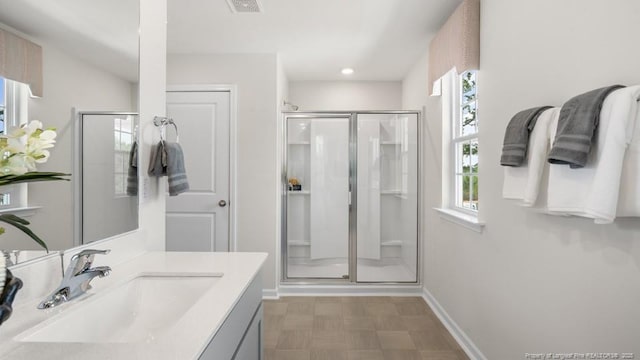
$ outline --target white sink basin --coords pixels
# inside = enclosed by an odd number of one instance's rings
[[[18,336],[15,340],[29,342],[71,342],[94,343],[128,343],[153,341],[160,333],[175,324],[224,274],[154,274],[139,276],[120,286],[95,295],[83,301],[72,301],[64,312]]]

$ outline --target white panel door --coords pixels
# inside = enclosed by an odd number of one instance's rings
[[[310,158],[311,173],[310,186],[310,251],[311,259],[348,258],[349,228],[349,118],[338,119],[320,119],[311,121]]]
[[[166,212],[166,251],[229,251],[229,207],[235,205],[229,203],[230,146],[229,135],[230,111],[230,92],[194,91],[168,91],[167,96],[167,116],[173,118],[179,129],[180,143],[184,152],[185,166],[190,187],[189,191],[173,197],[167,195]],[[176,138],[172,127],[167,127],[167,139],[171,141]]]

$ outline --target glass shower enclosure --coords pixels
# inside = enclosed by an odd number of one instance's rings
[[[418,196],[419,158],[418,140],[419,112],[381,111],[376,112],[315,112],[311,113],[293,112],[284,114],[284,138],[282,184],[282,249],[283,271],[282,278],[283,282],[416,283],[418,271]]]

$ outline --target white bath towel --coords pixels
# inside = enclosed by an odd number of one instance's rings
[[[527,156],[526,163],[520,167],[504,167],[503,197],[506,199],[520,200],[519,204],[528,207],[539,206],[538,201],[542,180],[549,166],[546,160],[551,144],[551,127],[556,127],[560,108],[551,108],[541,113],[534,128],[529,137]]]
[[[636,111],[633,134],[624,158],[620,186],[620,191],[617,212],[617,217],[640,217],[640,103]]]
[[[634,121],[638,106],[636,100],[640,94],[640,86],[621,88],[611,93],[604,102],[601,112],[594,145],[589,155],[585,168],[573,169],[565,166],[555,165],[550,165],[547,205],[549,211],[556,214],[571,215],[593,218],[595,222],[604,224],[613,222],[616,216],[619,196],[623,163],[625,152],[633,134]]]

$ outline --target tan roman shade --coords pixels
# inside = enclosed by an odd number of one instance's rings
[[[461,73],[467,70],[479,68],[480,44],[480,0],[464,0],[453,13],[431,41],[429,49],[429,82],[430,94],[432,93],[433,83],[455,67],[458,72]]]
[[[43,92],[42,52],[41,46],[0,28],[0,76],[29,85],[33,95],[41,97]]]

